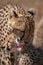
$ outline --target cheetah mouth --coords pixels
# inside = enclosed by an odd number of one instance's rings
[[[18,51],[22,51],[22,49],[24,45],[23,43],[16,43],[16,47]]]
[[[23,45],[24,47],[24,42],[20,42],[16,39],[15,38],[16,48],[18,51],[22,51]]]
[[[22,48],[22,45],[20,45],[16,44],[17,49],[18,48]]]

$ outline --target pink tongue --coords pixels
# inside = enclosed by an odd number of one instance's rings
[[[21,48],[23,46],[19,45],[16,45],[17,48]]]

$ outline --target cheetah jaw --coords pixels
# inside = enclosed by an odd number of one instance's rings
[[[16,39],[15,38],[16,46],[16,47],[18,51],[22,51],[23,45],[25,43],[21,42],[20,42]]]

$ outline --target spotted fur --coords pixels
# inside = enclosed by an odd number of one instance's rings
[[[23,54],[25,55],[20,55],[20,56],[19,60],[18,58],[19,62],[18,64],[21,65],[32,65],[33,61],[32,60],[28,55],[29,54]]]
[[[35,26],[34,20],[33,20],[33,15],[30,13],[29,12],[26,14],[26,12],[22,8],[16,6],[16,7],[15,6],[14,7],[10,5],[8,5],[4,7],[2,9],[0,9],[0,65],[15,65],[16,64],[17,59],[19,57],[18,52],[20,54],[20,53],[23,54],[23,53],[27,53],[26,51],[28,50],[28,48],[30,46],[30,44],[32,44],[33,41],[33,37],[34,37],[34,28],[36,28],[34,27]],[[28,64],[30,60],[27,59],[27,56],[24,55],[25,59],[23,57],[24,60],[23,63],[25,65],[25,63],[24,62],[26,58],[26,61],[28,60]],[[22,62],[19,60],[18,62],[20,61],[20,62]],[[27,62],[26,62],[26,65],[27,65]],[[22,12],[23,12],[23,13]],[[28,13],[29,13],[29,14]],[[23,50],[23,51],[22,50]],[[21,56],[22,57],[22,56]],[[21,58],[20,58],[21,59]],[[31,65],[31,64],[30,65]]]

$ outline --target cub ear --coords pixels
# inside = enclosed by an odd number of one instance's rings
[[[34,16],[36,13],[35,9],[34,8],[30,8],[28,11],[28,13],[32,15],[34,18]]]

